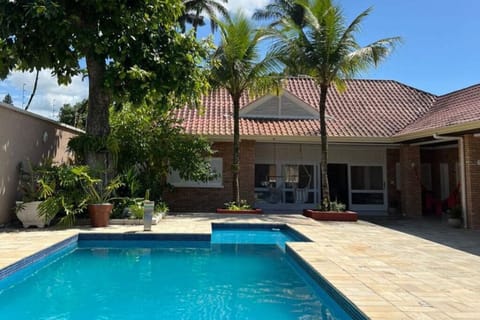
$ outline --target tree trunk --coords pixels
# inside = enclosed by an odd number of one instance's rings
[[[320,166],[321,178],[321,190],[320,197],[322,209],[326,210],[330,210],[330,197],[328,177],[328,143],[326,123],[325,115],[326,113],[326,100],[329,86],[321,83],[320,88],[320,97],[319,110],[320,122],[321,144],[321,162]]]
[[[109,121],[109,113],[110,97],[105,86],[105,59],[89,53],[86,57],[86,62],[89,80],[88,115],[87,113],[86,133],[95,137],[106,138],[110,132]],[[87,155],[86,158],[87,165],[91,167],[102,167],[105,169],[109,168],[108,161],[108,155],[100,156],[91,150]],[[97,163],[102,160],[105,163]]]
[[[192,24],[193,29],[194,33],[194,36],[196,39],[197,35],[197,31],[199,23],[200,15],[200,10],[197,9],[196,12],[196,14]]]
[[[233,150],[232,173],[232,187],[233,199],[238,205],[240,202],[240,190],[239,183],[240,161],[240,140],[239,119],[240,97],[236,97],[232,96],[233,102],[233,111],[234,133]]]

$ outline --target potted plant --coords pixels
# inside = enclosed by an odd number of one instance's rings
[[[117,189],[123,185],[119,177],[112,179],[108,184],[104,186],[101,179],[93,178],[88,172],[88,167],[82,166],[78,166],[73,169],[75,174],[80,178],[80,182],[86,195],[87,210],[91,223],[92,227],[107,227],[109,223],[109,219],[113,208],[113,204],[108,202],[114,198],[112,196]]]
[[[51,217],[43,216],[40,213],[39,206],[43,201],[52,195],[52,176],[54,175],[54,171],[51,160],[46,160],[43,164],[33,167],[30,161],[27,161],[27,168],[25,168],[21,162],[19,165],[19,189],[22,194],[22,201],[17,201],[16,204],[15,211],[18,218],[22,223],[25,228],[32,226],[36,226],[42,228],[50,223]]]
[[[47,179],[48,184],[40,184],[45,191],[49,191],[49,195],[38,207],[40,216],[44,217],[45,219],[50,220],[57,216],[59,219],[59,224],[65,226],[72,226],[75,222],[76,216],[85,212],[87,201],[87,197],[83,189],[82,180],[84,179],[79,175],[79,171],[87,171],[88,167],[79,167],[66,164],[62,164],[54,167]]]
[[[458,205],[454,207],[447,210],[448,218],[447,222],[449,226],[456,228],[460,228],[462,225],[462,210],[461,206]]]
[[[240,203],[236,203],[235,201],[228,202],[224,204],[225,208],[216,210],[217,213],[226,214],[230,213],[231,214],[260,214],[263,212],[262,209],[255,209],[250,206],[247,202],[246,200],[240,200]]]
[[[304,209],[303,215],[311,218],[315,220],[324,221],[358,221],[358,214],[355,212],[346,210],[346,205],[338,201],[334,201],[330,203],[329,209],[324,207],[326,206],[321,206],[317,209]]]

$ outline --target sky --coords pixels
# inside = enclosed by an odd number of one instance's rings
[[[396,36],[402,37],[402,42],[388,59],[377,68],[361,75],[357,78],[395,80],[419,89],[438,95],[442,95],[480,82],[480,38],[477,33],[480,29],[480,20],[477,15],[480,10],[480,0],[458,0],[453,2],[442,0],[336,0],[343,8],[347,21],[351,21],[366,8],[373,7],[371,14],[366,18],[356,40],[363,46],[382,38]],[[56,79],[51,77],[47,69],[40,73],[38,88],[29,110],[47,117],[56,118],[60,107],[66,103],[74,104],[88,96],[88,79],[74,78],[71,86],[57,86]],[[0,82],[0,100],[8,93],[12,96],[14,105],[20,107],[26,104],[31,93],[34,81],[34,74],[14,72],[5,80]],[[227,6],[232,14],[242,9],[249,16],[257,8],[265,7],[269,0],[230,0]],[[206,35],[209,31],[209,24],[199,30],[199,37]]]

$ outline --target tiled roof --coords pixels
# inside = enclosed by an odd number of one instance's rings
[[[327,121],[327,132],[330,137],[391,137],[422,116],[430,109],[435,100],[436,96],[413,88],[395,81],[385,80],[348,80],[346,84],[347,90],[341,94],[333,86],[330,90],[327,101],[327,115],[332,118]],[[231,98],[225,89],[219,89],[204,97],[203,102],[204,109],[202,111],[186,108],[179,111],[177,116],[184,119],[184,125],[188,133],[218,136],[230,136],[233,132],[232,105]],[[242,118],[240,122],[241,136],[315,136],[319,134],[319,127],[318,120],[312,119],[303,120],[287,119],[252,119]],[[318,110],[319,96],[319,88],[311,78],[302,77],[298,78],[289,78],[284,89]],[[241,109],[254,101],[246,93],[241,100]]]
[[[460,90],[438,97],[430,110],[425,115],[414,122],[398,133],[398,135],[402,135],[430,129],[442,128],[454,125],[461,124],[476,120],[480,120],[480,85],[476,85]]]

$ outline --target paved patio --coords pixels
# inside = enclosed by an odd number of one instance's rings
[[[480,319],[480,232],[447,228],[441,223],[422,220],[380,220],[375,222],[385,226],[363,221],[352,223],[330,222],[319,222],[297,215],[226,216],[202,214],[170,216],[153,227],[153,232],[166,233],[211,233],[211,222],[274,222],[287,223],[292,227],[312,239],[313,243],[294,243],[290,244],[303,258],[372,319]],[[78,232],[142,232],[142,226],[112,226],[108,228],[80,228],[64,230],[6,230],[0,233],[0,269],[16,261]]]

